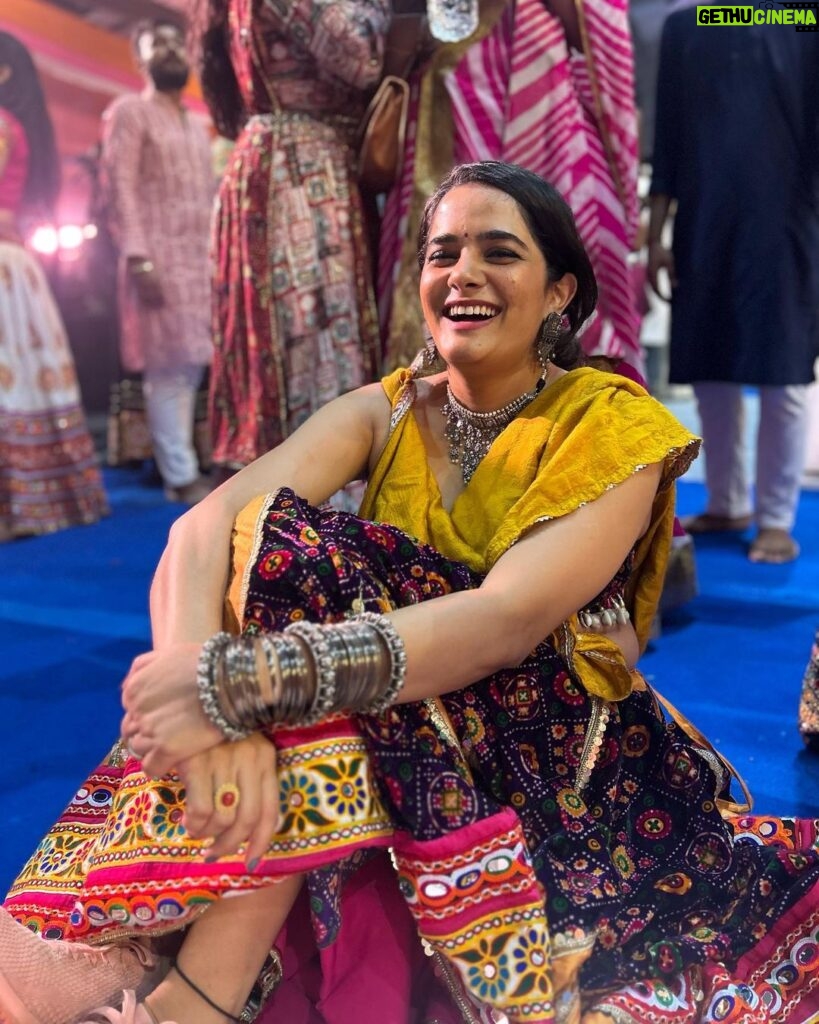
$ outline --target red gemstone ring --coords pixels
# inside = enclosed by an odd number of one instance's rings
[[[233,783],[224,783],[217,788],[214,793],[214,806],[217,812],[224,811],[229,811],[237,807],[240,801],[240,791],[237,785]]]

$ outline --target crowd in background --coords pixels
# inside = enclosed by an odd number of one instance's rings
[[[785,561],[798,555],[790,532],[803,473],[815,471],[815,412],[811,421],[815,306],[810,254],[816,232],[805,182],[813,172],[804,99],[813,89],[807,47],[789,34],[711,33],[710,57],[701,33],[690,33],[690,62],[671,61],[679,40],[659,46],[663,25],[680,4],[542,3],[537,0],[475,4],[476,25],[466,37],[445,43],[431,38],[421,3],[397,5],[365,20],[359,29],[302,42],[310,28],[310,5],[295,15],[304,21],[295,46],[266,9],[196,0],[188,24],[143,24],[134,33],[134,56],[146,89],[113,102],[103,117],[95,208],[118,250],[118,350],[123,379],[113,388],[110,462],[151,456],[170,499],[192,504],[213,485],[276,444],[325,401],[416,357],[423,328],[414,299],[417,276],[413,239],[423,201],[449,166],[494,157],[527,166],[556,184],[569,201],[593,260],[600,290],[598,312],[582,335],[586,355],[661,392],[670,384],[694,384],[709,458],[709,508],[686,525],[691,532],[759,526],[750,556],[763,561]],[[687,226],[689,199],[669,193],[670,137],[713,189],[718,208],[733,156],[717,172],[725,139],[741,162],[746,140],[737,136],[744,83],[724,70],[736,61],[736,46],[780,145],[786,147],[791,180],[773,190],[781,205],[756,204],[768,242],[748,222],[738,251],[757,268],[773,250],[789,257],[770,293],[754,290],[767,319],[748,307],[742,293],[724,303],[712,272],[701,270],[703,232]],[[397,63],[411,90],[399,177],[380,197],[358,189],[354,173],[361,117],[378,75]],[[675,245],[675,316],[658,315],[671,367],[647,372],[641,321],[658,299],[673,218],[648,215],[648,190],[680,215]],[[755,513],[743,466],[742,386],[759,385],[763,413]],[[704,127],[694,104],[680,105],[679,67],[701,66],[700,55],[714,64],[698,81],[709,99],[720,93],[719,113]],[[181,101],[195,53],[211,113],[210,164],[202,121]],[[758,153],[741,177],[750,203],[770,179]],[[725,213],[727,238],[748,207]],[[9,520],[2,525],[11,536],[38,530]],[[648,346],[656,345],[656,314],[644,330]],[[688,297],[686,265],[697,266],[691,284],[697,304]],[[678,143],[689,122],[703,136]],[[768,336],[787,339],[785,361]],[[690,168],[673,168],[677,181],[691,181]],[[40,217],[54,200],[40,194]],[[4,176],[11,183],[20,148]],[[798,194],[806,196],[807,216],[798,209]],[[785,245],[795,225],[801,237]],[[773,298],[785,286],[793,297]]]

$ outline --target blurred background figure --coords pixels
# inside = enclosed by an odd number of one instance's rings
[[[581,337],[585,353],[608,357],[617,370],[644,372],[639,337],[640,319],[629,255],[635,241],[639,209],[637,193],[638,152],[631,45],[625,0],[585,0],[577,4],[563,0],[482,0],[478,29],[464,41],[440,45],[414,86],[402,179],[388,198],[382,227],[379,265],[379,301],[387,368],[408,364],[415,357],[420,325],[416,299],[418,270],[413,242],[423,203],[443,175],[456,163],[487,159],[514,162],[536,172],[556,186],[570,204],[594,267],[600,291],[598,315]]]
[[[389,16],[388,0],[295,0],[285,8],[258,0],[200,0],[203,89],[219,134],[237,140],[220,187],[215,222],[214,343],[210,409],[214,462],[222,478],[276,446],[322,404],[374,378],[379,368],[379,340],[365,224],[353,170],[353,145],[370,89],[380,77]]]
[[[77,384],[74,361],[63,324],[41,266],[22,244],[25,226],[37,217],[52,216],[59,188],[59,167],[53,132],[38,75],[28,51],[14,36],[0,31],[0,541],[23,535],[46,533],[76,524],[92,523],[109,511]]]
[[[807,433],[807,441],[805,461],[805,473],[804,484],[814,489],[819,488],[819,383],[815,383],[810,387],[808,403],[809,409]],[[817,362],[816,369],[819,378],[819,362]]]
[[[819,754],[819,629],[817,629],[803,679],[800,702],[798,723],[801,736],[806,746],[811,752]]]
[[[169,500],[193,504],[208,492],[210,484],[201,474],[194,438],[195,397],[211,359],[209,238],[214,186],[208,131],[184,107],[181,96],[190,72],[183,31],[175,24],[156,21],[140,23],[133,34],[135,57],[147,85],[141,94],[118,97],[104,113],[102,161],[111,229],[119,249],[119,291],[122,361],[125,371],[143,374],[144,399],[153,452]]]
[[[710,32],[697,25],[695,7],[672,12],[664,26],[659,63],[649,242],[649,279],[659,293],[659,272],[667,270],[671,286],[670,382],[694,384],[704,441],[707,509],[683,524],[693,533],[746,530],[755,520],[757,530],[748,557],[755,562],[786,562],[798,557],[798,547],[792,535],[804,457],[809,389],[819,348],[819,143],[815,103],[819,88],[819,35],[784,26],[720,26]],[[746,384],[760,388],[760,419],[756,453],[755,500],[751,498],[744,446],[744,406],[742,390]],[[663,245],[662,232],[673,201],[677,200],[671,252]]]

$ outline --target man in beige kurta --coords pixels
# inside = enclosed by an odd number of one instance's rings
[[[158,22],[141,25],[134,36],[136,56],[147,85],[141,94],[118,97],[104,113],[102,162],[113,233],[119,248],[121,355],[125,370],[142,374],[147,416],[156,461],[170,499],[193,503],[205,494],[208,486],[200,476],[193,440],[195,395],[211,359],[209,237],[214,184],[207,131],[184,107],[180,96],[190,72],[183,34],[175,25]]]

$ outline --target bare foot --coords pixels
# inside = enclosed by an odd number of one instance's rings
[[[786,530],[778,528],[761,528],[750,547],[748,557],[750,561],[757,563],[778,564],[788,563],[796,559],[800,552],[799,545]]]
[[[687,532],[694,535],[699,534],[725,532],[741,532],[747,529],[751,525],[752,519],[751,515],[733,517],[718,515],[706,512],[697,515],[681,518],[681,524]]]

